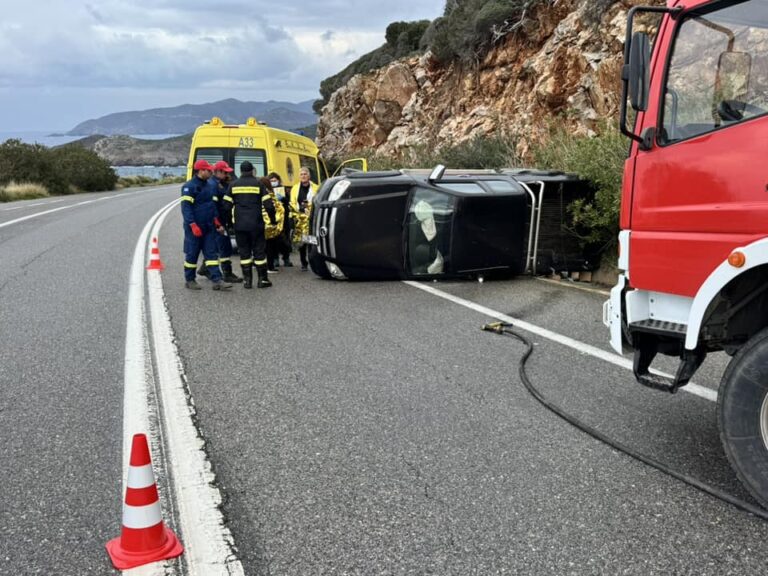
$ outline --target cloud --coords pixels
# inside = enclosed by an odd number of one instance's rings
[[[5,60],[0,72],[0,124],[8,114],[9,90],[79,93],[120,90],[170,95],[188,93],[192,101],[197,93],[217,94],[216,99],[247,96],[252,93],[269,94],[276,99],[287,99],[288,94],[301,100],[317,97],[320,81],[346,67],[353,59],[383,44],[387,23],[440,16],[445,0],[394,0],[384,3],[374,0],[317,0],[311,4],[293,3],[287,6],[264,0],[134,0],[116,0],[53,2],[45,4],[45,17],[38,15],[39,5],[13,0],[0,25],[0,52]]]
[[[97,23],[104,24],[105,22],[104,18],[100,13],[93,5],[89,4],[85,4],[85,9],[93,18]]]

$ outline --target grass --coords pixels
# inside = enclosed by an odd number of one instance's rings
[[[7,202],[21,200],[33,199],[47,197],[50,195],[47,189],[42,185],[34,183],[21,183],[11,182],[0,188],[0,202]]]
[[[120,177],[115,188],[119,189],[136,187],[157,186],[186,182],[186,178],[183,176],[166,176],[156,179],[146,176],[138,175],[133,176]]]
[[[412,146],[395,157],[379,155],[371,151],[361,151],[361,155],[368,157],[369,170],[385,170],[405,168],[432,168],[439,164],[444,164],[447,168],[468,169],[496,169],[520,166],[521,162],[515,151],[517,139],[514,135],[500,133],[487,136],[477,136],[456,144],[448,142],[440,144],[434,143],[424,145]]]

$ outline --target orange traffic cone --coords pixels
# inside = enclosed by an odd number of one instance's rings
[[[164,526],[146,435],[136,434],[133,439],[123,513],[121,537],[110,540],[105,546],[115,568],[123,570],[154,562],[177,557],[185,550],[171,529]]]
[[[149,263],[146,270],[158,270],[162,271],[165,267],[160,258],[160,256],[157,237],[153,237]]]

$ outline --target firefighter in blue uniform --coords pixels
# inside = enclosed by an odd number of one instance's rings
[[[185,285],[187,289],[198,290],[202,289],[195,280],[198,256],[202,250],[210,275],[214,290],[228,289],[232,287],[230,283],[223,281],[219,267],[216,236],[225,232],[218,217],[218,212],[214,199],[214,188],[206,181],[211,177],[212,167],[206,160],[197,160],[193,166],[194,174],[193,178],[182,186],[181,199],[181,207],[183,219],[185,263],[184,262]]]
[[[252,268],[255,263],[258,275],[257,288],[266,288],[273,285],[267,276],[267,262],[264,214],[262,208],[273,225],[277,222],[275,208],[270,195],[271,185],[268,179],[260,179],[253,175],[254,168],[251,162],[245,161],[240,164],[241,176],[232,184],[228,195],[224,196],[225,218],[232,217],[244,280],[244,288],[248,289],[252,288],[253,280]]]
[[[224,216],[225,208],[223,204],[223,199],[228,193],[230,185],[229,180],[229,176],[233,171],[226,161],[222,160],[213,165],[213,175],[208,181],[214,190],[214,202],[216,203],[220,219],[224,222],[228,221]],[[219,261],[223,278],[226,282],[235,283],[241,283],[243,280],[235,274],[232,269],[231,257],[233,255],[232,244],[228,234],[217,234],[216,236]],[[196,274],[210,278],[210,273],[204,262],[198,270]]]

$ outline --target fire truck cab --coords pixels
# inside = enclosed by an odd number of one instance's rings
[[[616,351],[633,350],[635,377],[643,385],[671,392],[688,383],[708,353],[723,350],[732,356],[718,391],[718,417],[725,453],[742,481],[761,504],[768,507],[768,2],[764,0],[670,0],[665,7],[636,7],[629,11],[625,52],[621,129],[633,141],[624,171],[620,223],[619,279],[602,311],[604,323],[610,328],[611,344]],[[650,371],[651,362],[658,353],[680,357],[675,378],[664,378]],[[650,18],[642,14],[662,15],[653,43],[641,22]],[[635,112],[634,127],[629,128],[627,100]]]

